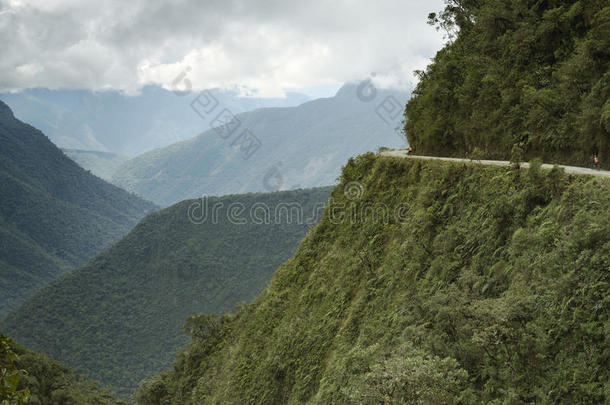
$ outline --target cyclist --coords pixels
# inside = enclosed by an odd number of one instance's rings
[[[600,168],[599,159],[596,153],[593,158],[593,165],[595,169],[599,170]]]

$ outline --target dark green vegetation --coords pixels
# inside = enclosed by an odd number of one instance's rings
[[[610,182],[605,179],[569,176],[558,169],[543,172],[536,163],[528,170],[377,157],[369,153],[349,162],[321,220],[300,245],[293,258],[278,269],[269,287],[254,302],[233,315],[193,317],[187,326],[193,341],[181,351],[173,369],[144,382],[137,396],[140,404],[159,404],[404,403],[449,404],[552,403],[595,404],[610,402],[609,296],[610,270]],[[406,205],[409,215],[391,216],[386,223],[370,213],[371,204],[385,204],[390,213]],[[352,188],[354,181],[363,185],[362,198],[347,200],[343,189]],[[340,221],[342,212],[356,219]]]
[[[10,405],[99,405],[122,404],[109,392],[102,389],[92,382],[79,375],[74,374],[69,368],[45,356],[19,346],[3,335],[0,335],[0,403]]]
[[[237,303],[251,300],[265,288],[277,267],[290,258],[310,227],[315,223],[314,214],[319,218],[330,194],[330,187],[268,194],[233,196],[209,199],[207,203],[207,220],[203,223],[204,211],[200,200],[185,201],[162,211],[151,214],[138,224],[133,231],[112,247],[81,268],[67,273],[40,291],[7,317],[0,325],[1,330],[31,348],[45,353],[71,366],[77,371],[97,380],[125,395],[132,394],[140,381],[169,367],[177,349],[187,341],[180,328],[191,314],[199,312],[220,314],[231,311]],[[303,216],[300,220],[294,210],[289,223],[286,208],[294,209],[296,203],[302,207]],[[257,224],[265,212],[270,212],[269,223]],[[228,212],[239,222],[246,220],[245,225],[229,221]],[[193,219],[202,223],[196,224],[189,219],[189,209]],[[218,214],[216,224],[212,216],[213,211]],[[253,208],[255,216],[250,220],[249,213]]]
[[[74,149],[61,149],[65,154],[85,169],[90,171],[95,175],[109,182],[115,170],[122,164],[130,158],[126,156],[107,152],[89,151]]]
[[[15,365],[15,360],[19,357],[14,353],[13,344],[6,336],[0,334],[0,404],[5,405],[14,404],[19,405],[26,404],[30,396],[29,388],[20,388],[19,383],[26,372]]]
[[[15,119],[10,109],[0,101],[0,318],[16,306],[40,287],[64,271],[84,263],[122,237],[147,213],[154,209],[154,205],[103,181],[88,173],[67,157],[38,130]]]
[[[166,206],[185,199],[209,195],[217,196],[237,193],[277,191],[283,189],[308,188],[334,184],[342,166],[348,158],[383,146],[400,147],[405,140],[394,131],[401,121],[398,105],[402,106],[408,98],[408,93],[378,90],[371,101],[358,98],[358,85],[346,83],[333,98],[318,99],[291,108],[264,108],[236,115],[241,124],[233,134],[216,129],[210,129],[191,139],[149,152],[129,160],[118,169],[113,178],[114,183],[162,206]],[[395,97],[396,114],[393,121],[388,117],[379,117],[377,108],[390,96]],[[248,149],[251,144],[239,136],[247,129],[261,142],[259,149]],[[248,150],[256,151],[246,159]],[[214,113],[223,111],[221,106]]]
[[[444,12],[431,16],[430,21],[455,36],[454,40],[439,52],[425,72],[419,72],[420,81],[405,111],[407,138],[419,154],[466,157],[477,147],[489,158],[508,159],[515,144],[524,151],[526,158],[541,157],[545,162],[590,166],[593,153],[598,153],[603,167],[610,169],[610,6],[607,0],[557,0],[549,1],[527,0],[450,0]]]

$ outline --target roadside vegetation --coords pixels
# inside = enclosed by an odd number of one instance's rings
[[[447,34],[448,44],[438,52],[431,65],[424,71],[418,72],[419,83],[406,107],[406,136],[416,152],[436,156],[468,157],[479,150],[485,158],[508,160],[515,145],[523,150],[526,159],[542,158],[545,162],[590,167],[594,155],[598,154],[602,168],[610,168],[610,6],[606,0],[503,1],[493,0],[449,0],[443,12],[430,14],[429,22]]]

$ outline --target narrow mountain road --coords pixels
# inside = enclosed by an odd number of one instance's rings
[[[396,151],[389,151],[381,152],[380,156],[393,157],[426,160],[437,160],[453,162],[469,162],[486,165],[495,166],[508,166],[512,163],[508,161],[482,160],[475,160],[455,158],[408,155],[406,150],[398,150]],[[566,173],[587,175],[610,178],[610,171],[602,170],[597,170],[589,168],[584,168],[571,166],[559,165],[543,164],[542,169],[552,169],[555,165],[565,170]],[[529,163],[521,163],[521,167],[525,168],[529,168]]]

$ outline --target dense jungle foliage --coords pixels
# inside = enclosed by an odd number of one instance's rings
[[[536,161],[530,170],[379,157],[369,154],[350,160],[319,224],[306,237],[292,259],[278,269],[269,287],[250,305],[231,315],[194,317],[186,326],[193,340],[180,353],[172,369],[144,382],[136,396],[140,404],[269,404],[490,403],[607,403],[610,399],[609,375],[610,349],[608,331],[610,266],[610,180],[564,174],[560,169],[542,170]],[[352,192],[359,183],[361,192]]]
[[[430,15],[429,22],[447,33],[448,44],[438,53],[429,68],[418,73],[420,81],[405,109],[407,138],[417,153],[441,156],[467,157],[477,148],[488,158],[508,159],[515,145],[524,152],[527,159],[541,157],[545,162],[590,166],[593,154],[598,154],[603,168],[610,168],[610,5],[607,0],[449,0],[443,12]]]
[[[47,354],[65,363],[81,373],[102,383],[126,398],[133,394],[141,380],[156,374],[170,366],[177,350],[188,341],[181,328],[190,315],[200,312],[220,314],[231,311],[239,302],[252,300],[267,286],[276,268],[291,257],[299,243],[321,215],[332,188],[323,188],[262,194],[239,195],[203,200],[188,200],[146,217],[124,238],[83,267],[67,273],[38,292],[0,322],[0,330],[30,348]]]

